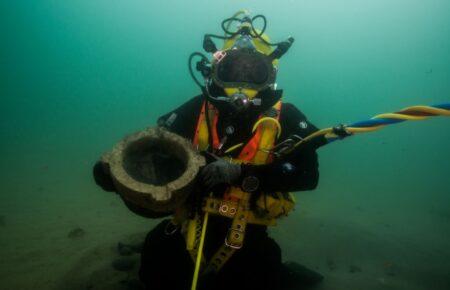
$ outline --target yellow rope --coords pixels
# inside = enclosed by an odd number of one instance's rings
[[[256,132],[255,131],[261,123],[268,121],[275,123],[275,124],[277,128],[277,138],[279,138],[281,134],[281,126],[278,120],[274,118],[270,117],[264,117],[260,119],[253,125],[252,132]]]
[[[293,149],[304,143],[305,143],[319,136],[328,134],[333,132],[333,129],[331,128],[326,128],[315,132],[309,135],[295,144],[292,148]]]
[[[191,290],[196,290],[197,286],[202,256],[204,243],[209,214],[207,213],[209,212],[205,212],[204,217],[199,245],[197,254],[195,267],[192,284]]]
[[[386,114],[381,114],[377,115],[371,119],[388,118],[392,119],[411,120],[422,120],[427,118],[427,116],[418,116],[408,115],[396,113],[384,113]]]
[[[238,144],[237,144],[229,148],[225,151],[226,154],[231,152],[240,147],[243,146],[244,143],[240,143]]]
[[[379,125],[381,126],[367,127],[362,128],[356,127],[347,127],[346,130],[350,133],[362,133],[375,131],[382,128],[383,127],[385,127],[385,125]]]
[[[450,116],[450,110],[442,109],[427,106],[423,106],[422,105],[418,106],[413,106],[402,109],[399,113],[403,113],[409,111],[418,111],[432,114],[446,116]]]

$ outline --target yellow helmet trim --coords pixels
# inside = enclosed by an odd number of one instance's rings
[[[256,49],[260,52],[266,55],[268,55],[273,51],[272,47],[268,45],[263,41],[256,37],[252,39],[252,41]],[[237,35],[232,38],[228,39],[227,38],[224,42],[223,50],[230,49],[231,49],[234,44],[236,41],[240,36],[241,35]],[[264,34],[260,37],[263,38],[265,41],[270,42],[270,39],[267,34]],[[260,33],[260,30],[256,30],[257,33]]]
[[[273,51],[272,47],[259,38],[255,36],[252,40],[253,44],[258,52],[259,52],[266,55],[270,55]],[[227,50],[232,48],[235,43],[237,39],[241,35],[237,35],[232,38],[224,40],[223,50]],[[270,42],[270,37],[266,34],[261,35],[261,37],[263,39],[267,42]],[[276,66],[278,65],[278,59],[274,59],[272,63]],[[257,33],[260,33],[260,30],[256,29],[255,29]],[[253,32],[252,35],[253,37]]]
[[[224,90],[227,96],[231,96],[236,93],[241,92],[246,95],[249,99],[253,99],[256,95],[258,92],[258,91],[253,89],[239,88],[224,88]]]

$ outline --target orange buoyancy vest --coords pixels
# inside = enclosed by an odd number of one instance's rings
[[[231,162],[259,165],[270,163],[273,158],[271,151],[281,133],[281,128],[279,118],[282,104],[279,100],[272,108],[273,116],[266,116],[264,113],[260,115],[253,127],[252,131],[254,134],[250,140],[245,144],[241,143],[231,147],[225,151],[225,155],[239,148],[243,147],[237,158],[229,158]],[[249,223],[272,225],[276,225],[276,219],[282,216],[286,216],[294,207],[295,201],[294,197],[289,193],[274,192],[274,193],[261,195],[256,201],[256,210],[259,214],[251,213]],[[204,102],[202,106],[193,141],[194,146],[200,151],[206,151],[210,145],[209,134],[213,135],[211,144],[214,150],[221,149],[221,143],[217,131],[217,126],[219,115],[218,110],[212,105]],[[243,192],[240,187],[230,186],[226,191],[223,197],[223,200],[237,201],[243,198],[247,193]],[[210,127],[206,122],[211,122]],[[256,218],[257,215],[263,218]]]
[[[203,212],[231,219],[231,224],[225,242],[207,264],[204,257],[200,257],[207,270],[218,272],[235,251],[242,247],[247,224],[276,225],[276,219],[285,215],[294,208],[295,202],[290,194],[278,192],[271,194],[261,194],[256,203],[257,209],[251,209],[249,203],[251,193],[243,191],[240,187],[230,185],[222,198],[204,197],[202,208]],[[237,158],[228,157],[230,162],[260,165],[270,163],[273,159],[271,152],[277,139],[281,133],[279,118],[281,107],[281,100],[272,107],[276,113],[274,117],[261,114],[252,129],[253,137],[245,144],[241,143],[229,148],[224,152],[225,156],[238,148],[242,148]],[[217,127],[219,112],[214,106],[205,102],[202,106],[193,141],[193,145],[200,151],[206,151],[211,144],[215,152],[222,149],[222,144],[217,132]],[[195,217],[184,224],[184,233],[188,250],[195,262],[199,253],[199,248],[202,225],[201,219],[198,212]]]
[[[274,145],[276,140],[281,135],[281,127],[278,122],[282,103],[279,100],[273,107],[276,112],[276,117],[271,117],[265,116],[262,114],[254,125],[252,131],[254,134],[252,138],[245,144],[238,144],[229,148],[225,153],[228,153],[243,146],[244,146],[235,162],[241,163],[260,164],[264,164],[270,162],[272,157],[270,152]],[[210,127],[213,150],[219,150],[222,145],[217,132],[217,124],[219,116],[218,110],[212,105],[208,103],[208,110],[206,107],[207,105],[205,101],[202,106],[195,133],[193,144],[199,151],[206,151],[210,145],[209,143],[210,133],[208,128]],[[210,120],[211,124],[208,125],[207,120]],[[206,114],[209,114],[207,118]]]

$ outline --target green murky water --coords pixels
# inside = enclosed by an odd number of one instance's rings
[[[344,1],[167,1],[3,1],[0,5],[1,48],[0,53],[0,257],[0,289],[76,289],[88,280],[95,289],[114,289],[93,278],[93,273],[104,273],[113,255],[109,250],[124,236],[149,230],[157,221],[141,219],[129,212],[115,195],[103,192],[94,185],[90,168],[99,156],[125,135],[154,124],[157,117],[197,94],[198,89],[187,74],[187,57],[193,51],[200,51],[203,33],[221,33],[219,22],[243,7],[266,15],[269,22],[267,31],[273,40],[283,40],[291,34],[297,41],[281,61],[277,84],[284,89],[284,100],[295,104],[319,127],[362,120],[379,113],[393,111],[411,105],[450,102],[450,2],[444,0]],[[322,289],[450,289],[450,271],[450,132],[448,119],[438,118],[429,121],[404,123],[378,132],[351,138],[320,149],[321,181],[315,192],[297,193],[298,209],[271,232],[283,247],[285,259],[298,261],[322,272],[326,277]],[[85,232],[80,239],[69,239],[68,232],[79,227]]]

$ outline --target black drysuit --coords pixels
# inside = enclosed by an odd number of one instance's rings
[[[267,289],[291,289],[289,284],[296,283],[285,268],[281,260],[281,250],[275,241],[269,237],[265,226],[248,225],[243,247],[234,254],[215,277],[201,277],[199,289],[213,290],[230,289],[262,290]],[[165,220],[152,230],[147,236],[142,255],[140,274],[140,278],[149,290],[175,289],[180,290],[190,289],[194,265],[186,249],[184,239],[179,231],[171,235],[166,235],[164,228],[169,221]],[[249,175],[257,177],[260,181],[258,189],[254,194],[264,194],[264,192],[313,190],[317,185],[319,175],[317,155],[315,150],[326,142],[324,138],[319,138],[298,152],[292,153],[268,165],[242,165],[242,178]],[[196,96],[178,108],[160,118],[157,124],[188,139],[193,140],[204,96]],[[219,116],[217,124],[217,131],[220,139],[224,136],[226,131],[234,133],[229,135],[224,146],[225,150],[232,146],[249,140],[252,136],[252,128],[259,116],[257,112],[235,115],[219,112]],[[282,130],[278,143],[295,134],[303,138],[318,130],[293,104],[283,103],[280,114],[279,120]],[[219,217],[211,217],[208,225],[204,251],[206,259],[210,259],[224,242],[231,220]],[[240,150],[236,150],[234,158],[238,155]]]

